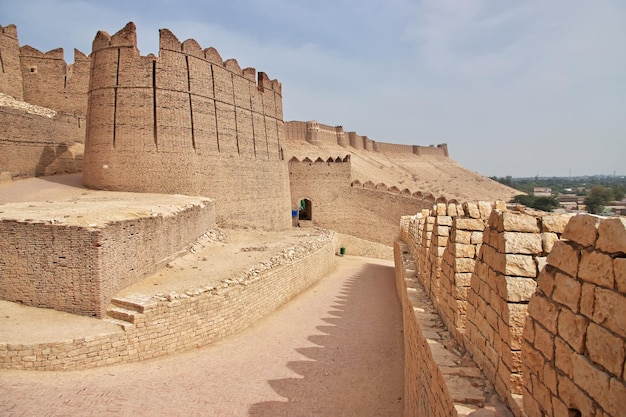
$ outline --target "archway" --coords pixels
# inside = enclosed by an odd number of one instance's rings
[[[305,198],[300,200],[299,213],[299,220],[312,220],[312,204],[311,200]]]

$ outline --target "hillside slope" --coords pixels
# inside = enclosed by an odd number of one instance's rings
[[[469,201],[489,201],[502,200],[507,201],[520,192],[465,168],[450,158],[442,156],[418,155],[407,153],[388,153],[360,150],[350,147],[345,148],[336,144],[324,143],[318,146],[302,140],[288,139],[285,148],[285,158],[290,159],[294,156],[300,160],[306,157],[314,160],[320,157],[325,160],[329,158],[344,157],[349,154],[351,160],[352,180],[358,180],[362,183],[370,180],[376,184],[383,183],[388,186],[395,186],[402,190],[406,188],[413,192],[431,193],[437,198],[443,195],[447,200],[454,199],[460,202]]]

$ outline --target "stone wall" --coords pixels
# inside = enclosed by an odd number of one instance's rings
[[[612,318],[624,315],[625,299],[618,278],[623,275],[621,259],[625,256],[626,230],[622,219],[603,220],[586,214],[575,217],[532,211],[524,208],[509,211],[499,202],[495,206],[485,203],[461,205],[440,205],[402,219],[401,236],[415,261],[418,279],[424,287],[443,322],[459,344],[469,353],[489,382],[517,416],[567,415],[568,409],[581,411],[583,415],[617,415],[616,398],[624,398],[624,323]]]
[[[567,225],[559,241],[555,243],[538,278],[538,288],[528,307],[529,315],[523,333],[522,349],[523,391],[524,410],[528,417],[577,415],[586,416],[625,416],[626,384],[625,350],[626,330],[626,222],[624,218],[603,219],[588,215],[581,215],[573,218]]]
[[[216,213],[218,224],[225,226],[248,226],[280,230],[290,226],[290,203],[287,165],[283,158],[284,137],[281,86],[278,81],[272,81],[262,72],[256,81],[254,68],[241,69],[235,59],[223,60],[214,48],[203,49],[193,40],[181,42],[167,29],[160,30],[160,57],[139,55],[134,24],[130,23],[113,36],[99,31],[93,43],[92,60],[92,77],[89,95],[89,125],[85,143],[84,184],[92,188],[140,192],[158,192],[208,196],[216,199]]]
[[[115,195],[111,201],[83,199],[72,203],[16,203],[4,205],[0,217],[0,299],[37,307],[49,308],[81,315],[103,317],[112,296],[121,289],[138,281],[158,268],[192,243],[215,224],[213,202],[207,199],[176,196],[158,196],[151,200],[145,195],[141,204],[122,196],[123,210],[115,206]],[[101,218],[99,212],[106,212],[108,216]]]
[[[168,294],[163,296],[115,299],[116,305],[126,311],[127,317],[132,323],[126,322],[123,332],[120,328],[110,333],[91,338],[81,338],[57,344],[48,343],[29,345],[0,344],[0,367],[15,369],[52,370],[80,369],[143,360],[194,348],[215,342],[248,326],[276,309],[305,289],[311,286],[329,273],[335,266],[335,255],[338,245],[336,236],[331,232],[281,255],[272,268],[262,268],[231,280],[224,281],[220,287],[202,287],[184,294]]]

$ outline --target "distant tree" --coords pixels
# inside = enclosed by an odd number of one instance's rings
[[[624,191],[624,186],[620,184],[614,184],[612,187],[614,200],[619,201],[623,199],[626,194],[625,189]]]
[[[535,197],[534,197],[530,195],[521,194],[516,196],[513,199],[513,201],[519,204],[521,204],[528,207],[532,207],[533,203],[534,203]]]
[[[550,212],[555,208],[559,207],[559,203],[555,198],[551,197],[538,197],[533,201],[532,207],[539,210]]]
[[[584,202],[589,213],[601,213],[606,205],[610,202],[614,200],[613,189],[605,187],[599,184],[593,186],[590,190],[588,195],[585,199]]]
[[[550,212],[555,208],[559,207],[559,203],[555,198],[551,197],[535,197],[531,195],[518,195],[513,198],[513,202],[523,205],[527,207]]]

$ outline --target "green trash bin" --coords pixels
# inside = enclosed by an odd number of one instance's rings
[[[343,256],[344,256],[346,252],[346,248],[345,247],[341,247],[340,250],[340,255]]]

